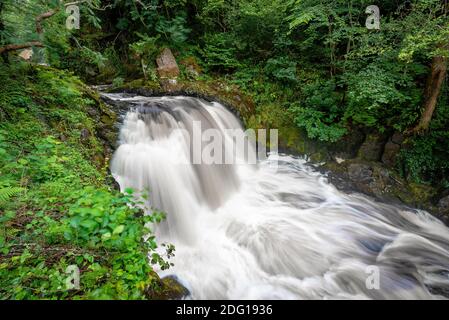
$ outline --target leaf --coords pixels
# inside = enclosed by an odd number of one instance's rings
[[[90,230],[94,229],[97,225],[97,223],[95,221],[91,220],[85,220],[81,222],[80,225]]]
[[[106,233],[101,236],[102,241],[105,241],[111,238],[111,233],[109,232]]]
[[[125,227],[124,225],[120,225],[116,227],[113,231],[113,235],[117,235],[123,232]]]

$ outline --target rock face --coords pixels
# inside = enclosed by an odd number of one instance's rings
[[[361,129],[354,128],[350,133],[344,136],[341,140],[329,145],[328,149],[332,155],[332,158],[337,161],[337,158],[345,160],[346,159],[352,159],[356,157],[358,152],[365,140],[365,134]]]
[[[158,66],[157,70],[158,74],[161,79],[175,79],[179,76],[180,72],[178,65],[173,54],[169,48],[165,48],[161,53],[156,60],[157,66]]]
[[[402,144],[404,140],[404,136],[403,135],[399,133],[395,133],[389,140],[385,145],[384,150],[382,157],[382,163],[383,163],[389,167],[393,167],[396,163],[397,157],[401,149],[401,144]]]
[[[358,151],[358,157],[363,160],[368,161],[377,161],[381,160],[382,155],[385,143],[386,143],[386,137],[379,134],[368,134],[364,142]]]
[[[385,146],[383,155],[382,156],[382,162],[387,165],[387,166],[392,167],[395,165],[398,153],[400,152],[401,146],[391,141],[389,141]]]

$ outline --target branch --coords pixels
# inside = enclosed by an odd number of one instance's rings
[[[37,41],[31,41],[33,42],[29,42],[21,44],[12,44],[1,47],[0,48],[0,54],[6,52],[18,50],[33,47],[44,47],[44,46],[41,42]]]
[[[39,34],[41,34],[43,30],[42,27],[41,23],[42,21],[51,17],[57,12],[57,9],[53,10],[51,10],[45,13],[38,15],[35,20],[36,22],[36,32]]]

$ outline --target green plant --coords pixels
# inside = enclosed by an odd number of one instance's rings
[[[155,251],[158,245],[151,231],[146,226],[149,222],[156,223],[163,221],[164,213],[157,212],[147,215],[142,214],[143,200],[134,196],[130,189],[123,195],[107,186],[106,171],[103,164],[96,161],[98,154],[104,152],[103,145],[94,134],[87,139],[79,139],[82,128],[94,133],[100,124],[93,121],[88,111],[102,112],[103,105],[92,97],[88,88],[70,74],[46,67],[9,66],[0,65],[0,109],[5,115],[0,127],[0,298],[8,299],[145,299],[151,290],[158,290],[158,278],[151,268],[153,262],[165,269],[171,266],[169,258],[173,256],[173,247],[166,244],[166,255]],[[66,290],[66,270],[69,265],[76,265],[81,271],[80,290]]]
[[[25,190],[24,188],[16,187],[4,187],[0,188],[0,207],[1,207],[14,196],[18,195],[19,194]]]

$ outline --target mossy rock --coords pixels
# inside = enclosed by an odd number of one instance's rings
[[[176,276],[167,276],[157,281],[156,287],[151,290],[148,290],[147,293],[148,298],[152,300],[178,300],[186,298],[190,295],[190,291],[180,283]]]

